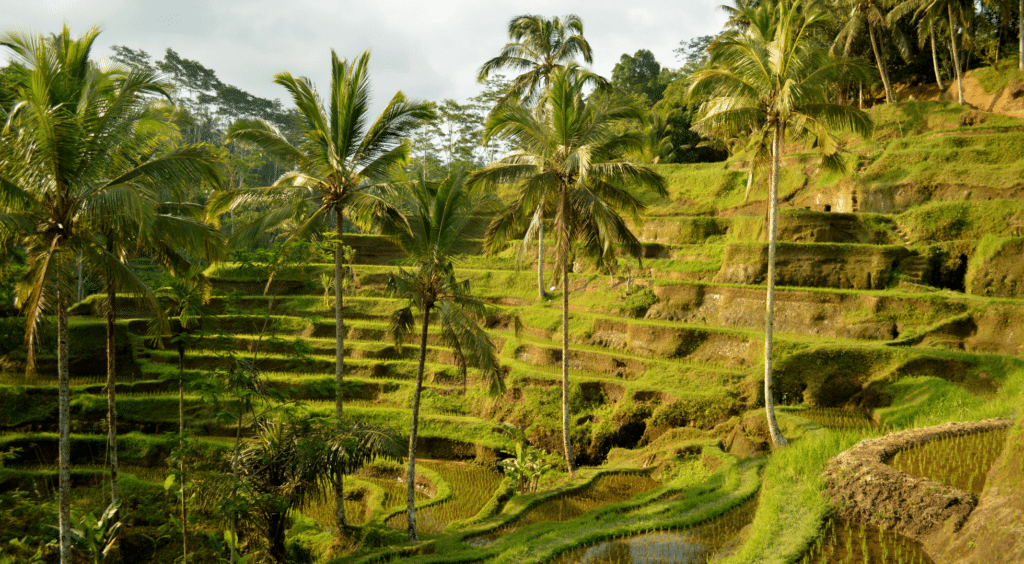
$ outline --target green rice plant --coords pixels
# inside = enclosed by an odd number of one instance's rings
[[[987,473],[1001,453],[1009,430],[1002,429],[986,432],[938,439],[897,453],[889,462],[893,467],[906,473],[940,482],[951,487],[980,494],[983,490]]]
[[[453,495],[449,500],[417,510],[417,529],[426,534],[438,534],[455,521],[468,519],[476,515],[488,501],[502,479],[502,475],[496,469],[463,462],[431,460],[423,460],[418,463],[434,471],[451,486]],[[388,526],[403,531],[407,525],[405,513],[399,513],[387,520]]]
[[[919,542],[894,532],[877,528],[861,523],[855,524],[848,521],[830,518],[826,522],[819,536],[798,561],[804,564],[862,563],[867,564],[908,564],[913,563],[934,564]]]

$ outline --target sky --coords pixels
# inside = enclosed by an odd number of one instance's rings
[[[350,1],[284,0],[0,0],[0,29],[49,34],[68,24],[74,37],[96,24],[103,30],[94,48],[94,58],[109,58],[113,44],[147,51],[156,60],[169,48],[216,71],[219,79],[263,98],[280,99],[290,107],[283,88],[272,83],[272,75],[283,70],[311,78],[321,91],[328,89],[330,50],[350,61],[365,49],[371,49],[370,79],[378,112],[398,89],[413,99],[436,100],[452,98],[461,102],[482,90],[475,77],[480,64],[497,55],[508,40],[508,21],[520,14],[538,14],[548,17],[576,14],[584,21],[584,35],[594,51],[592,70],[608,78],[622,54],[648,48],[664,68],[682,66],[673,51],[684,40],[720,32],[726,16],[716,7],[727,0],[629,0],[559,1],[509,0],[416,2],[405,0]]]

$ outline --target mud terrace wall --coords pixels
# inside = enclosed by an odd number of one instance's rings
[[[1014,422],[1007,419],[990,419],[978,422],[954,423],[897,432],[881,438],[865,440],[829,461],[825,468],[826,490],[833,507],[841,518],[868,523],[875,526],[892,530],[924,543],[927,549],[939,537],[959,532],[978,503],[978,498],[975,494],[952,488],[930,480],[906,474],[887,465],[886,461],[902,450],[941,438],[965,435],[1010,427]]]
[[[892,246],[822,244],[779,243],[776,252],[776,283],[780,286],[825,287],[830,288],[868,290],[886,288],[894,268],[911,253],[904,247]],[[764,283],[767,271],[767,245],[756,243],[726,245],[722,268],[716,276],[716,282],[748,285]]]

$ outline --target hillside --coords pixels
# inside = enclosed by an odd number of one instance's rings
[[[868,141],[849,140],[854,166],[847,176],[820,172],[805,148],[791,146],[781,175],[776,317],[776,392],[781,426],[793,446],[771,454],[762,406],[765,261],[763,176],[744,202],[748,170],[742,153],[723,163],[656,166],[669,181],[669,198],[646,197],[648,216],[635,230],[645,243],[645,259],[607,274],[579,264],[571,276],[571,398],[574,443],[583,468],[573,480],[560,470],[560,297],[538,301],[533,263],[516,264],[514,248],[494,258],[479,254],[479,240],[470,240],[456,271],[492,309],[486,323],[506,369],[506,393],[488,398],[473,369],[465,382],[436,329],[430,335],[418,450],[424,461],[423,542],[403,545],[401,497],[394,466],[379,464],[351,479],[348,507],[362,544],[342,546],[330,543],[332,501],[304,510],[289,537],[297,561],[380,562],[399,556],[417,562],[609,561],[638,550],[669,550],[676,562],[715,556],[725,562],[841,561],[870,536],[874,562],[992,562],[993,555],[972,547],[1016,538],[1016,548],[997,557],[1014,559],[1023,549],[1007,523],[1021,523],[1020,449],[1024,447],[1024,265],[1024,115],[1003,103],[1004,114],[918,97],[871,110],[876,134]],[[253,359],[267,385],[301,402],[292,408],[301,414],[333,414],[334,315],[320,278],[334,266],[314,260],[276,271],[269,286],[266,265],[233,263],[213,267],[215,329],[188,351],[183,364],[191,381],[217,380],[240,359]],[[831,511],[822,472],[827,460],[865,438],[952,421],[977,421],[992,417],[1017,419],[972,472],[985,474],[964,517],[952,531],[899,524],[884,533]],[[178,546],[161,527],[176,501],[161,485],[169,471],[166,461],[178,423],[178,352],[168,338],[160,348],[147,339],[143,305],[125,295],[119,302],[119,425],[123,463],[134,530],[120,544],[123,562],[170,562]],[[408,433],[416,346],[397,346],[386,338],[390,315],[401,303],[386,296],[387,275],[402,257],[396,247],[376,235],[347,236],[355,258],[345,300],[346,414]],[[0,449],[21,448],[0,470],[0,491],[46,499],[53,489],[56,434],[53,335],[42,343],[40,378],[28,382],[21,376],[23,320],[0,319],[5,351],[0,398]],[[106,412],[101,296],[94,296],[72,310],[73,460],[77,509],[101,510]],[[514,495],[495,468],[495,460],[515,455],[515,442],[494,428],[500,423],[520,429],[554,469],[544,475],[536,492]],[[189,430],[210,452],[226,449],[237,430],[233,418],[216,416],[234,403],[213,404],[195,388],[184,397]],[[202,517],[196,521],[198,552],[211,555],[220,548],[218,526]],[[684,556],[666,531],[684,531],[700,550]],[[996,98],[1019,98],[1020,81],[1003,85]],[[44,534],[23,524],[14,537]],[[898,495],[876,508],[882,514],[900,502]],[[252,436],[252,422],[246,417],[241,433]]]

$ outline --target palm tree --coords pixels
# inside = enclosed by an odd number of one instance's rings
[[[953,64],[958,87],[958,103],[963,106],[965,103],[962,80],[962,69],[960,61],[960,53],[957,41],[958,30],[964,29],[965,11],[973,11],[973,2],[969,5],[962,0],[903,0],[891,11],[890,18],[894,21],[911,13],[917,13],[924,17],[935,16],[944,11],[948,22],[953,60]],[[1024,13],[1024,2],[1022,2],[1022,13]]]
[[[583,21],[573,13],[562,18],[556,17],[549,19],[539,15],[526,14],[514,17],[509,23],[508,30],[510,41],[502,49],[500,54],[484,63],[478,71],[478,81],[483,82],[492,74],[507,68],[525,72],[513,79],[506,94],[501,99],[502,103],[518,100],[531,105],[539,99],[548,88],[551,74],[556,70],[576,61],[580,56],[586,64],[592,64],[592,48],[583,36]],[[588,75],[587,80],[595,85],[602,85],[607,82],[595,75]]]
[[[848,14],[848,18],[836,37],[833,46],[833,50],[842,45],[844,55],[849,56],[855,42],[866,30],[878,71],[884,87],[887,103],[895,103],[896,97],[889,76],[884,54],[879,38],[883,30],[890,32],[899,53],[905,60],[909,55],[909,47],[904,36],[896,26],[891,26],[884,11],[889,0],[847,0],[845,7]]]
[[[471,297],[469,282],[456,280],[454,269],[457,249],[483,219],[485,213],[494,209],[492,198],[477,198],[466,186],[464,172],[453,171],[446,179],[436,184],[422,180],[406,184],[404,203],[410,228],[396,233],[393,238],[407,254],[411,270],[400,269],[390,277],[389,290],[392,295],[408,300],[408,305],[393,314],[390,332],[399,344],[414,328],[416,321],[414,310],[418,310],[421,321],[420,347],[413,401],[408,455],[407,494],[409,539],[417,540],[415,509],[415,467],[420,401],[425,365],[428,332],[431,316],[435,314],[440,325],[442,340],[455,349],[462,361],[479,367],[493,394],[504,392],[503,375],[493,342],[477,322],[486,312],[484,304]]]
[[[640,256],[643,247],[616,210],[626,211],[637,221],[645,206],[626,189],[628,185],[647,187],[662,195],[666,194],[664,178],[650,170],[619,158],[625,151],[641,149],[643,142],[638,132],[616,133],[611,126],[622,119],[642,119],[642,111],[636,107],[611,101],[604,105],[584,99],[582,82],[573,64],[551,73],[551,86],[540,103],[548,109],[542,113],[534,112],[521,104],[511,104],[494,111],[486,123],[486,135],[508,135],[523,149],[473,173],[469,184],[491,186],[515,183],[521,191],[519,198],[488,227],[486,244],[491,252],[496,252],[504,242],[519,234],[524,217],[550,198],[554,200],[555,216],[553,225],[556,248],[555,263],[560,272],[562,291],[562,416],[563,445],[568,472],[573,475],[575,468],[570,439],[568,395],[569,271],[574,251],[590,256],[600,267],[611,263],[617,242],[632,256]],[[576,242],[582,242],[582,248],[575,249]]]
[[[578,16],[571,14],[561,19],[557,17],[546,19],[542,15],[527,15],[515,16],[509,23],[508,32],[511,41],[504,46],[500,55],[489,60],[478,70],[478,81],[484,81],[493,73],[506,68],[525,71],[514,79],[505,95],[499,101],[499,106],[520,99],[525,105],[533,105],[549,87],[551,74],[582,57],[585,63],[592,64],[592,48],[583,36],[583,22]],[[538,249],[537,273],[538,297],[543,300],[547,297],[543,273],[544,251],[544,221],[545,209],[542,201],[534,211],[524,239],[524,249],[536,236]],[[582,69],[574,67],[588,83],[598,87],[607,87],[607,80]]]
[[[763,136],[770,136],[771,176],[768,203],[769,228],[765,347],[765,400],[768,425],[775,446],[788,444],[775,419],[772,386],[772,345],[779,164],[786,135],[812,137],[826,168],[843,168],[839,142],[832,132],[839,130],[851,130],[867,137],[873,127],[867,115],[852,107],[830,103],[826,93],[833,91],[834,80],[846,76],[864,76],[863,68],[851,60],[830,57],[826,49],[811,39],[810,32],[824,21],[825,15],[818,4],[796,0],[781,0],[776,4],[759,6],[757,16],[745,32],[718,41],[711,48],[711,63],[708,68],[693,75],[690,90],[691,99],[704,100],[694,129],[702,134],[727,139],[756,132]]]
[[[288,562],[284,537],[290,522],[289,511],[329,498],[333,493],[330,484],[335,483],[339,475],[351,473],[377,457],[400,461],[402,453],[401,444],[394,432],[390,429],[343,421],[332,425],[320,420],[306,418],[277,421],[265,420],[258,423],[256,441],[241,453],[239,465],[251,511],[244,515],[246,524],[261,531],[270,544],[270,556],[274,562]]]
[[[407,159],[410,145],[404,141],[423,120],[434,117],[429,104],[409,100],[398,91],[376,120],[367,127],[370,98],[368,76],[369,50],[351,62],[339,59],[332,49],[332,77],[329,105],[325,108],[314,87],[306,78],[297,78],[286,71],[275,75],[275,82],[286,88],[301,114],[303,143],[296,147],[277,128],[265,121],[239,121],[229,129],[228,139],[251,143],[294,169],[280,177],[273,186],[222,193],[213,203],[213,211],[218,212],[251,203],[267,206],[265,211],[232,237],[242,240],[263,234],[272,227],[289,220],[296,222],[288,240],[325,237],[334,243],[334,280],[336,331],[336,391],[335,414],[340,423],[343,416],[344,342],[346,331],[343,314],[343,221],[346,216],[365,228],[383,228],[404,223],[404,219],[396,209],[374,193],[394,168]],[[341,482],[337,483],[336,515],[339,528],[346,526]],[[329,233],[332,221],[334,232],[333,239]]]
[[[179,431],[178,435],[179,447],[179,494],[181,498],[182,549],[183,553],[182,562],[187,562],[188,544],[187,507],[184,445],[185,437],[184,412],[185,356],[187,351],[196,341],[196,331],[201,328],[211,315],[208,305],[211,293],[211,287],[209,281],[196,267],[188,271],[185,276],[173,279],[169,284],[156,291],[157,298],[164,307],[163,312],[167,318],[177,318],[176,325],[172,330],[174,334],[171,340],[178,352]],[[158,320],[150,330],[159,338],[163,333],[162,324]]]
[[[935,30],[936,26],[944,17],[941,11],[942,6],[938,3],[933,1],[924,6],[919,7],[917,11],[918,17],[917,33],[919,47],[923,48],[926,43],[930,44],[933,66],[937,85],[941,92],[946,89],[942,79],[938,57],[938,50]],[[887,17],[891,25],[900,18],[907,13],[897,4]]]
[[[146,216],[121,215],[103,228],[107,253],[118,261],[117,269],[108,268],[105,274],[106,295],[105,314],[106,330],[108,422],[108,449],[110,461],[112,504],[118,505],[119,499],[116,410],[116,332],[117,310],[116,301],[119,276],[118,270],[125,268],[132,254],[140,250],[154,259],[169,273],[179,276],[191,268],[192,257],[223,258],[220,235],[208,225],[192,218],[176,214],[183,212],[187,215],[199,215],[201,207],[184,203],[149,201],[153,213]],[[142,286],[143,296],[153,305],[154,297],[149,288]],[[170,131],[165,131],[166,141],[171,140]],[[159,310],[157,320],[163,322]],[[162,188],[176,188],[165,184]]]
[[[150,94],[166,95],[165,86],[151,70],[104,71],[88,59],[99,29],[93,28],[75,40],[66,26],[59,35],[46,37],[10,32],[0,35],[0,44],[10,49],[19,68],[14,107],[3,115],[5,122],[0,135],[0,200],[5,206],[0,215],[0,228],[26,248],[30,267],[18,286],[18,301],[26,317],[27,372],[34,375],[37,329],[47,310],[56,311],[58,336],[59,466],[59,513],[61,562],[70,562],[70,505],[68,329],[69,265],[78,256],[121,288],[146,294],[145,284],[110,251],[109,236],[131,226],[144,231],[154,225],[158,187],[220,182],[208,152],[199,146],[165,147],[167,127],[143,96]],[[138,223],[124,223],[127,216]]]

